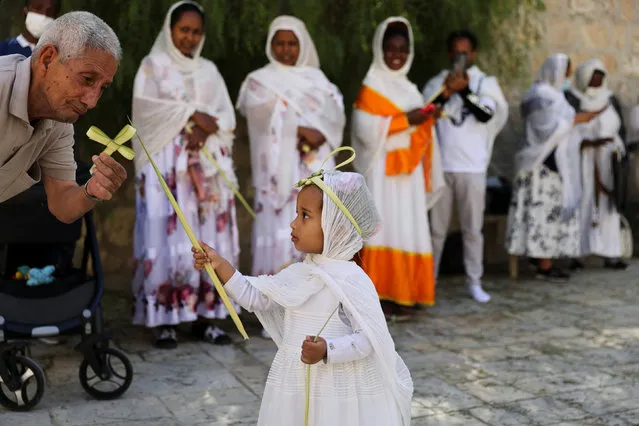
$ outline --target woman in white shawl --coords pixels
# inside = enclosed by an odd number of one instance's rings
[[[397,353],[371,280],[352,260],[362,246],[364,240],[376,232],[379,222],[374,202],[362,176],[356,173],[331,172],[323,173],[322,181],[334,194],[342,206],[338,206],[328,194],[307,180],[297,199],[297,216],[291,224],[294,245],[307,256],[304,262],[291,265],[274,276],[244,277],[222,258],[204,245],[205,253],[194,251],[194,262],[199,269],[210,262],[222,280],[229,295],[250,311],[254,311],[278,347],[265,387],[257,426],[303,426],[305,416],[305,377],[307,365],[311,365],[308,426],[410,426],[413,385],[408,369]],[[325,323],[325,327],[315,343],[313,337],[319,333]]]
[[[597,255],[605,258],[604,266],[611,269],[626,269],[628,265],[621,260],[621,220],[615,204],[612,199],[614,182],[612,164],[614,154],[625,155],[625,147],[620,135],[622,124],[620,113],[615,108],[612,93],[607,87],[607,72],[603,63],[595,58],[578,65],[575,72],[574,85],[565,95],[577,111],[602,111],[599,115],[584,126],[582,133],[583,140],[581,146],[581,167],[582,189],[580,207],[581,239],[581,256]],[[580,269],[584,266],[582,262],[574,260],[572,269]]]
[[[235,122],[234,111],[223,79],[212,62],[200,56],[204,41],[204,12],[196,2],[184,1],[173,4],[167,14],[163,27],[149,55],[143,59],[135,79],[133,99],[133,122],[198,237],[206,239],[233,262],[238,262],[239,243],[235,212],[234,196],[215,167],[199,150],[205,146],[213,155],[228,178],[235,181],[231,154]],[[193,322],[192,331],[196,336],[215,343],[228,343],[230,339],[220,329],[209,324],[210,320],[225,318],[228,314],[207,275],[193,269],[190,253],[190,243],[159,183],[151,165],[144,154],[135,157],[136,177],[136,220],[134,240],[134,272],[133,289],[135,301],[133,322],[157,329],[156,344],[163,348],[174,348],[177,343],[175,326],[182,322]],[[134,140],[135,151],[142,152],[138,142]]]
[[[506,245],[508,253],[520,256],[524,255],[537,260],[537,276],[541,279],[556,281],[566,281],[570,276],[554,265],[552,259],[564,257],[576,257],[580,251],[579,224],[577,209],[579,202],[579,151],[581,138],[579,126],[574,128],[575,124],[587,122],[595,113],[576,113],[564,97],[562,89],[565,81],[570,74],[570,60],[566,54],[555,54],[546,59],[530,89],[525,94],[521,104],[521,114],[525,124],[525,132],[515,156],[516,175],[509,212]]]
[[[376,286],[385,314],[390,317],[409,318],[416,305],[433,305],[435,301],[435,286],[431,240],[428,218],[429,193],[444,185],[436,142],[433,137],[434,113],[423,113],[424,101],[420,91],[407,77],[414,56],[412,31],[409,21],[401,17],[390,17],[378,26],[373,41],[373,61],[354,104],[351,142],[358,154],[355,163],[356,170],[364,174],[382,217],[382,229],[366,244],[361,253],[361,265]]]
[[[257,216],[252,235],[253,275],[275,273],[289,264],[300,259],[300,254],[294,249],[289,236],[289,219],[294,215],[296,190],[292,189],[298,180],[314,171],[333,149],[341,145],[345,120],[342,96],[337,88],[325,76],[320,69],[319,59],[313,42],[303,22],[292,16],[280,16],[270,24],[266,45],[266,54],[269,64],[249,74],[241,86],[236,108],[247,118],[251,151],[253,184],[256,190],[255,209]]]

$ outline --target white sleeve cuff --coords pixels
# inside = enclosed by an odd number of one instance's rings
[[[246,279],[240,272],[236,270],[232,277],[230,278],[224,286],[224,288],[228,295],[234,299],[237,299],[239,295],[241,295],[244,288],[246,284]]]

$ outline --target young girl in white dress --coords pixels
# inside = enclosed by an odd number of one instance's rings
[[[202,269],[207,262],[213,266],[229,295],[246,309],[255,313],[278,347],[267,381],[259,415],[258,426],[304,426],[306,400],[305,379],[307,365],[311,365],[309,417],[308,426],[333,426],[337,425],[362,426],[410,426],[410,409],[413,387],[409,371],[397,353],[386,323],[374,285],[365,273],[352,260],[362,247],[363,240],[374,234],[380,222],[372,197],[361,174],[330,171],[325,173],[321,171],[297,184],[303,188],[297,198],[297,215],[291,224],[291,236],[297,250],[306,254],[305,261],[293,264],[273,276],[245,277],[207,245],[203,244],[204,253],[193,248],[195,268]],[[326,323],[325,327],[315,342],[315,337]]]

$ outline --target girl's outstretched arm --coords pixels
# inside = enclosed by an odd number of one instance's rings
[[[230,297],[250,312],[261,311],[266,311],[274,307],[275,303],[257,289],[250,284],[248,280],[233,267],[229,262],[224,259],[213,249],[200,241],[203,251],[193,248],[194,267],[201,271],[207,263],[211,264]]]
[[[236,270],[230,263],[220,256],[214,249],[202,242],[199,242],[203,249],[203,252],[193,247],[192,249],[194,261],[194,267],[199,270],[203,270],[207,262],[211,264],[223,285],[226,284],[231,278],[235,274]]]

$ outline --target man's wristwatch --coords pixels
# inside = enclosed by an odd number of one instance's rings
[[[95,202],[99,202],[103,201],[103,200],[94,196],[89,194],[87,189],[90,178],[83,186],[85,196]]]

